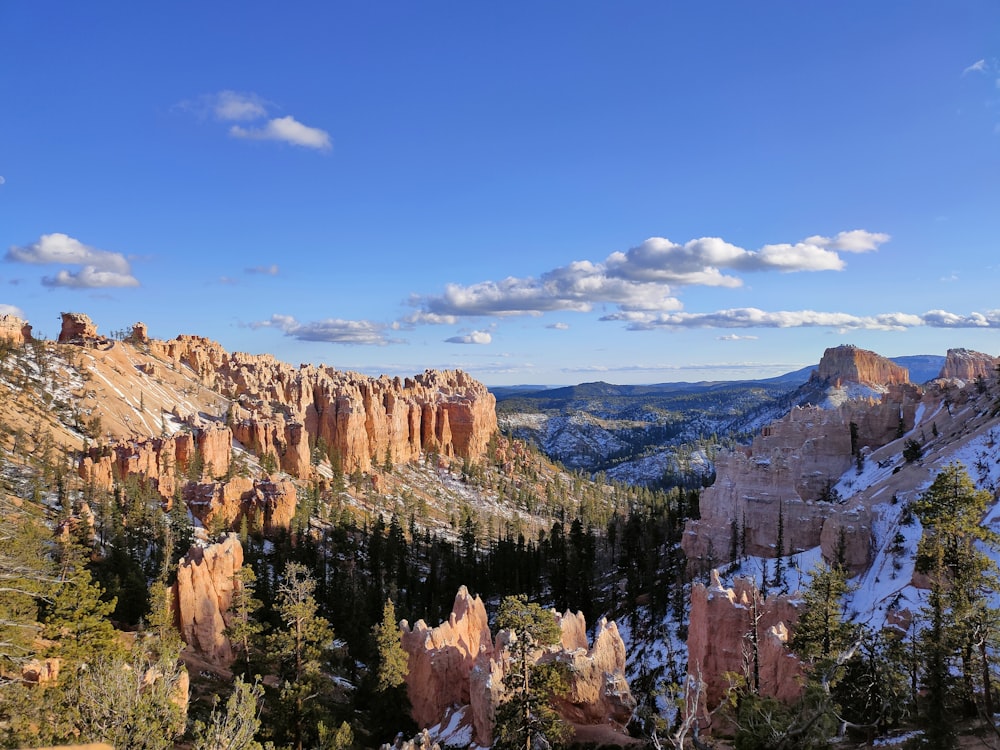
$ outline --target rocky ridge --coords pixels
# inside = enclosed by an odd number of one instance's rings
[[[48,440],[79,455],[78,473],[92,488],[108,490],[131,477],[159,494],[167,508],[178,497],[188,502],[194,515],[207,525],[213,519],[232,528],[244,514],[258,519],[262,528],[287,525],[295,509],[296,489],[290,480],[327,480],[334,462],[345,472],[368,472],[390,461],[397,466],[433,453],[445,460],[480,460],[496,431],[495,400],[483,385],[461,371],[426,371],[411,378],[372,378],[323,366],[290,367],[269,355],[231,353],[204,337],[183,335],[168,341],[153,339],[139,322],[117,340],[99,335],[97,325],[83,313],[63,313],[59,343],[43,342],[30,352],[23,349],[28,323],[11,315],[0,320],[0,333],[13,347],[13,364],[38,382],[36,389],[0,379],[0,388],[9,388],[11,397],[3,399],[0,414],[13,433],[39,446]],[[323,462],[326,474],[316,471]]]
[[[938,472],[951,463],[962,463],[978,486],[1000,498],[1000,463],[996,458],[996,445],[1000,444],[1000,383],[989,355],[951,351],[941,374],[945,376],[919,389],[906,384],[875,385],[885,391],[880,399],[866,397],[831,408],[801,407],[765,428],[749,447],[718,458],[716,483],[701,494],[701,518],[687,527],[683,545],[697,568],[730,560],[732,532],[746,523],[746,544],[730,568],[753,576],[761,558],[775,558],[778,517],[783,519],[784,557],[802,551],[804,560],[836,561],[840,555],[854,576],[855,589],[847,604],[853,619],[875,628],[897,627],[922,605],[919,589],[926,584],[913,568],[919,529],[906,524],[903,509],[929,486]],[[783,644],[795,621],[794,599],[759,600],[751,581],[737,578],[728,589],[713,571],[711,584],[692,587],[688,645],[689,674],[700,673],[707,685],[703,718],[718,704],[724,685],[721,675],[732,668],[746,642],[748,609],[778,613],[765,620],[767,638],[761,637],[762,691],[786,701],[795,698],[782,688],[797,668]],[[916,445],[920,453],[905,458],[903,448]],[[842,389],[851,381],[835,376]],[[984,523],[997,518],[995,506]]]

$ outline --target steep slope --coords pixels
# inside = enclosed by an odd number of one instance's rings
[[[1000,384],[994,368],[988,377],[977,363],[992,364],[991,356],[951,349],[941,373],[976,375],[977,381],[943,377],[920,389],[900,383],[881,384],[870,377],[863,387],[885,390],[880,399],[845,400],[834,406],[798,408],[766,429],[748,449],[719,457],[717,482],[701,495],[701,518],[688,524],[683,544],[695,568],[703,570],[729,561],[734,590],[715,578],[711,587],[695,586],[689,626],[689,669],[716,670],[704,677],[711,687],[709,700],[718,700],[723,671],[736,664],[726,654],[738,656],[746,631],[746,600],[753,585],[738,576],[758,579],[769,558],[786,557],[785,568],[799,571],[790,586],[793,590],[811,561],[844,559],[854,575],[854,592],[848,600],[849,619],[879,629],[889,624],[905,629],[923,602],[924,579],[914,575],[914,560],[921,530],[905,510],[948,464],[961,463],[978,486],[998,497],[1000,474],[997,446],[1000,439]],[[772,658],[779,669],[791,669],[783,645],[798,615],[783,604],[782,614],[774,623]],[[847,390],[863,385],[843,378],[865,371],[849,364],[844,370],[828,369],[828,389]],[[1000,518],[1000,504],[995,504],[982,523],[993,527]],[[785,549],[776,549],[780,527]],[[897,376],[877,366],[871,372]],[[844,352],[835,352],[837,360],[843,361]],[[733,529],[737,528],[734,560]]]

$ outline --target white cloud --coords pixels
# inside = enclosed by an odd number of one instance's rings
[[[841,312],[822,312],[809,310],[768,312],[755,308],[737,308],[707,313],[688,313],[654,314],[639,312],[622,312],[604,316],[601,320],[625,322],[630,330],[648,330],[658,328],[769,328],[830,327],[840,331],[861,330],[898,331],[922,326],[956,328],[1000,328],[1000,309],[963,316],[938,310],[919,315],[899,312],[878,314],[873,316],[858,316]]]
[[[715,338],[720,341],[732,341],[753,340],[757,340],[759,337],[752,335],[748,335],[729,334],[725,335],[719,336]]]
[[[700,238],[682,245],[660,237],[653,237],[625,252],[614,252],[602,262],[582,260],[544,272],[538,277],[509,277],[500,281],[484,281],[470,285],[448,284],[440,295],[413,295],[408,303],[418,311],[405,319],[408,324],[435,323],[453,323],[465,316],[539,315],[557,311],[589,312],[596,304],[613,303],[620,311],[663,312],[678,311],[683,307],[673,293],[673,286],[740,287],[744,281],[733,272],[779,272],[840,270],[846,267],[838,252],[870,252],[889,239],[889,235],[854,229],[832,237],[814,236],[795,244],[771,244],[752,252],[717,238]]]
[[[463,335],[459,335],[445,339],[446,343],[464,344],[487,345],[492,342],[492,337],[490,332],[486,331],[474,330],[467,334]]]
[[[10,315],[24,319],[25,315],[24,312],[19,308],[13,305],[0,303],[0,315]]]
[[[567,330],[570,328],[569,324],[562,322],[558,322],[546,326],[546,328],[556,330]]]
[[[132,275],[130,263],[123,254],[96,249],[62,233],[53,233],[42,236],[37,242],[24,246],[11,246],[5,256],[8,261],[36,264],[54,264],[83,266],[79,271],[60,270],[53,276],[43,277],[42,284],[52,287],[87,288],[116,287],[139,287],[139,281]]]
[[[279,274],[279,266],[276,264],[272,264],[267,266],[256,266],[245,269],[247,274],[257,274],[275,276]]]
[[[224,90],[213,94],[202,95],[196,99],[182,102],[176,105],[178,109],[192,112],[200,118],[235,123],[262,123],[255,126],[231,125],[229,133],[232,137],[255,140],[273,140],[322,151],[332,150],[332,141],[329,133],[321,129],[304,125],[292,116],[273,117],[270,110],[275,105],[255,93]]]
[[[234,124],[229,131],[233,137],[258,140],[270,140],[281,141],[295,145],[325,151],[332,149],[332,142],[329,134],[323,130],[307,126],[297,121],[292,116],[270,119],[264,126],[256,128],[246,128]]]
[[[0,185],[1,185],[5,184],[6,180],[5,179],[1,174],[0,177]]]
[[[963,70],[963,75],[974,72],[985,72],[987,67],[986,61],[985,59],[981,59],[970,65]]]
[[[249,121],[263,118],[267,116],[266,102],[260,97],[253,93],[242,93],[229,90],[225,90],[208,97],[212,112],[217,119],[227,121]]]
[[[291,316],[275,314],[269,320],[250,323],[252,329],[267,328],[278,328],[286,335],[302,341],[321,342],[351,345],[383,345],[402,342],[386,338],[384,332],[388,327],[383,324],[362,320],[356,321],[330,318],[306,323],[301,323]]]

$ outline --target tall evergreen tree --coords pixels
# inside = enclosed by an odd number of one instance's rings
[[[269,637],[269,651],[275,660],[280,682],[279,710],[275,714],[284,737],[296,750],[300,750],[315,739],[312,735],[318,722],[328,716],[332,685],[329,675],[330,647],[335,636],[329,622],[318,613],[318,606],[314,597],[315,583],[306,566],[296,562],[288,562],[278,587],[276,611],[282,625]]]
[[[534,663],[533,653],[536,648],[556,644],[561,636],[561,631],[552,613],[522,596],[509,596],[501,602],[496,621],[497,628],[509,630],[512,635],[508,647],[511,651],[510,665],[504,680],[505,694],[497,709],[494,730],[494,747],[498,750],[531,750],[537,744],[560,747],[567,739],[570,731],[551,706],[552,697],[565,691],[564,677],[555,663],[542,664]]]

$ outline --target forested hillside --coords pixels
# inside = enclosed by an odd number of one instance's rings
[[[219,727],[246,738],[245,748],[266,740],[278,747],[373,747],[411,726],[405,687],[389,675],[398,620],[447,621],[456,592],[464,585],[485,600],[491,616],[505,596],[524,596],[560,610],[581,611],[592,627],[601,615],[627,611],[646,592],[654,592],[650,622],[671,607],[683,611],[683,560],[672,554],[698,493],[679,489],[666,493],[621,485],[600,484],[556,466],[528,446],[493,434],[481,454],[455,455],[439,441],[412,460],[394,460],[393,452],[375,453],[347,470],[345,455],[313,439],[307,468],[297,476],[280,471],[282,442],[274,437],[221,450],[214,436],[221,430],[237,433],[247,394],[207,387],[220,373],[156,354],[171,347],[134,341],[126,331],[117,340],[92,335],[67,341],[2,342],[0,468],[5,537],[0,563],[4,580],[0,741],[9,748],[79,740],[105,740],[120,748],[219,747]],[[238,549],[243,561],[213,568],[220,550]],[[270,419],[292,411],[273,400],[267,406]],[[234,501],[226,500],[231,487],[251,487]],[[295,434],[293,421],[271,435]]]

